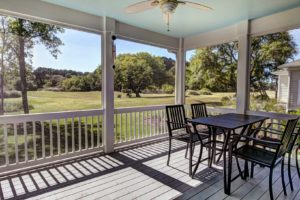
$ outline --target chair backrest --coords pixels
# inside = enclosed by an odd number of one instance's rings
[[[277,152],[277,157],[283,156],[283,155],[289,151],[289,147],[292,141],[292,139],[297,123],[299,118],[295,118],[295,119],[288,120],[288,121],[285,128],[284,132],[281,139],[281,145],[278,147]]]
[[[300,143],[300,127],[297,127],[296,125],[295,130],[297,131],[294,131],[294,135],[292,136],[290,144],[288,148],[288,153],[291,153],[293,151],[293,147],[296,145],[299,145]]]
[[[193,119],[202,117],[206,117],[208,116],[207,112],[206,105],[205,103],[199,103],[197,104],[191,104],[192,113],[192,117]]]
[[[186,128],[186,123],[187,123],[184,106],[182,105],[172,105],[170,106],[166,106],[167,122],[169,133],[170,136],[172,136],[172,131],[180,129]]]

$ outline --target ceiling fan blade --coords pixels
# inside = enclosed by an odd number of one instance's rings
[[[181,1],[187,6],[192,7],[198,9],[204,10],[206,11],[210,11],[214,9],[210,7],[202,4],[192,2],[186,1]]]
[[[128,6],[125,10],[126,13],[130,14],[137,13],[147,10],[151,9],[157,6],[158,4],[159,3],[155,0],[147,0],[145,1],[144,1]]]

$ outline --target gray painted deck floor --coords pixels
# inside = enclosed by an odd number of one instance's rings
[[[133,199],[157,199],[161,200],[166,199],[245,199],[249,200],[260,199],[269,199],[268,186],[268,168],[255,167],[255,177],[246,181],[239,178],[234,181],[232,185],[232,193],[229,197],[223,193],[223,178],[221,166],[214,166],[214,169],[208,168],[205,163],[201,164],[195,179],[191,179],[188,175],[188,160],[184,158],[185,148],[183,143],[177,142],[174,146],[174,152],[171,158],[171,166],[166,166],[168,141],[159,142],[122,149],[115,153],[108,155],[100,154],[82,158],[59,164],[24,172],[0,179],[1,188],[0,195],[0,199],[23,199],[27,198],[34,199],[103,199],[107,200],[112,199],[122,199],[126,200]],[[288,196],[283,195],[279,173],[279,168],[277,167],[274,174],[273,181],[274,196],[278,199],[300,199],[300,181],[294,167],[292,173],[295,190],[291,192],[287,181],[287,186]],[[233,174],[237,174],[236,169]]]

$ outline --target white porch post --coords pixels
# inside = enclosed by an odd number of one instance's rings
[[[185,102],[185,71],[186,67],[185,56],[184,43],[184,39],[182,38],[180,38],[179,42],[179,46],[178,50],[176,54],[176,60],[175,79],[175,104],[184,104]]]
[[[237,110],[236,108],[237,113],[241,113],[242,114],[246,113],[246,112],[249,107],[249,88],[250,82],[249,78],[250,60],[250,46],[249,25],[249,21],[244,21],[238,25],[238,57],[237,78]]]
[[[113,67],[114,63],[113,52],[113,42],[112,37],[114,33],[115,29],[115,20],[111,19],[112,18],[103,17],[103,26],[104,31],[102,37],[102,57],[103,61],[102,72],[102,92],[103,114],[103,135],[104,149],[105,153],[109,153],[114,151],[114,72]]]

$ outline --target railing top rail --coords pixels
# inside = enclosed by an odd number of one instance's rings
[[[159,110],[166,109],[164,108],[168,105],[155,105],[151,106],[144,106],[132,107],[128,107],[116,108],[114,112],[116,113],[114,114],[122,113],[137,112],[150,111],[155,110]]]
[[[259,115],[271,118],[272,119],[284,120],[288,120],[296,117],[300,117],[299,116],[291,114],[279,113],[272,112],[258,111],[247,111],[247,114],[254,115]]]
[[[17,123],[25,122],[42,121],[57,119],[63,119],[76,117],[93,116],[100,115],[104,112],[103,111],[102,109],[97,109],[93,110],[88,110],[68,111],[60,112],[44,113],[30,114],[10,115],[5,115],[0,117],[0,124]]]

